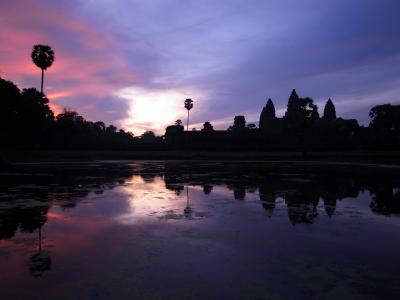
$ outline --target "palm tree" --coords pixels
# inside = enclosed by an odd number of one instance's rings
[[[191,108],[192,110],[193,106],[193,100],[191,99],[186,99],[184,103],[184,107],[186,108],[188,112],[187,125],[187,130],[188,132],[189,116],[189,112]]]
[[[54,61],[55,57],[54,56],[54,52],[50,46],[37,44],[33,46],[31,57],[35,65],[42,70],[41,83],[41,93],[43,94],[44,71],[51,66]]]

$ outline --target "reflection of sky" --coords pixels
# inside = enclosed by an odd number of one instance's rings
[[[173,220],[179,220],[185,217],[184,210],[187,205],[186,188],[177,195],[175,191],[170,190],[165,187],[165,183],[162,177],[156,177],[150,181],[146,182],[141,176],[135,175],[121,188],[129,205],[128,209],[121,215],[117,215],[117,220],[123,224],[130,225],[140,222],[153,222],[156,220],[164,221]],[[189,205],[194,211],[194,216],[203,209],[205,204],[202,200],[204,197],[202,188],[198,186],[192,186],[188,185],[189,201]]]
[[[129,208],[120,216],[116,218],[124,224],[133,224],[149,217],[156,217],[162,211],[166,210],[179,209],[183,210],[185,203],[183,197],[177,197],[174,192],[166,189],[163,179],[159,177],[155,177],[153,181],[146,183],[141,176],[134,176],[123,188],[123,192],[126,196],[126,201],[128,202]]]
[[[6,0],[0,2],[0,75],[17,83],[22,87],[39,86],[39,72],[30,61],[29,53],[33,43],[49,43],[56,51],[56,63],[46,74],[45,88],[56,111],[64,107],[75,109],[91,120],[104,120],[139,133],[146,129],[154,129],[161,133],[165,124],[186,116],[181,104],[185,98],[191,97],[196,101],[192,113],[192,121],[197,128],[206,120],[213,121],[217,128],[228,128],[235,114],[245,114],[249,122],[256,122],[267,97],[272,97],[280,116],[286,107],[287,99],[292,88],[296,88],[301,96],[312,96],[321,109],[328,96],[334,100],[339,116],[359,118],[365,124],[368,119],[368,110],[374,103],[398,102],[399,89],[400,19],[400,2],[396,0],[376,1],[353,0],[319,1],[252,1],[227,0],[183,1],[177,0],[136,1],[80,0],[62,1]],[[161,118],[157,110],[165,112]]]
[[[9,271],[0,273],[0,292],[6,299],[19,298],[31,298],[32,293],[45,293],[50,300],[61,294],[68,299],[75,297],[82,299],[89,298],[98,293],[120,299],[130,293],[145,295],[149,298],[156,298],[161,295],[170,299],[185,295],[192,295],[194,288],[208,298],[231,298],[236,295],[249,295],[249,289],[265,292],[291,296],[304,292],[305,288],[315,295],[322,296],[335,285],[351,289],[356,281],[360,287],[370,287],[374,281],[365,275],[374,273],[375,278],[387,278],[392,283],[393,274],[397,273],[398,254],[400,242],[398,232],[399,217],[387,217],[371,213],[369,206],[371,198],[368,192],[359,193],[358,198],[346,198],[339,201],[335,213],[331,218],[326,215],[321,200],[318,206],[318,216],[313,224],[299,224],[295,227],[289,222],[287,208],[282,198],[278,198],[276,207],[272,216],[261,207],[257,188],[253,193],[247,192],[244,200],[233,199],[233,190],[224,185],[214,185],[211,194],[205,195],[200,185],[189,185],[190,205],[193,209],[193,218],[184,218],[183,211],[186,206],[186,190],[182,190],[180,196],[167,189],[162,176],[139,176],[135,175],[119,186],[100,194],[90,193],[82,199],[70,199],[77,204],[74,208],[63,209],[54,202],[47,215],[49,219],[42,228],[42,248],[51,254],[52,269],[47,271],[39,278],[32,278],[27,269],[29,257],[37,251],[38,231],[31,233],[18,233],[10,240],[0,240],[0,269]],[[316,279],[322,290],[315,286]]]

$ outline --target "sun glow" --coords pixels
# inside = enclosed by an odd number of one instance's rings
[[[116,92],[117,96],[127,101],[129,106],[128,117],[121,122],[121,126],[132,131],[137,135],[139,135],[147,130],[152,130],[159,134],[164,134],[166,126],[174,124],[175,120],[185,118],[186,114],[183,104],[186,98],[193,96],[194,92],[189,91],[167,90],[161,90],[151,91],[143,88],[129,87]]]

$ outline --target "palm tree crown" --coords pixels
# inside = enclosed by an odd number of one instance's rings
[[[33,50],[31,56],[31,57],[33,61],[36,66],[43,70],[45,70],[51,66],[55,59],[54,52],[50,46],[37,44],[39,45],[33,45]]]
[[[189,119],[189,112],[191,108],[192,110],[193,106],[193,100],[189,98],[190,99],[186,99],[184,103],[184,107],[186,108],[188,112],[187,125],[187,129],[188,131]]]
[[[41,69],[41,92],[43,95],[43,93],[44,71],[51,66],[54,61],[54,52],[51,48],[50,46],[37,44],[38,45],[34,45],[31,57],[35,65]]]
[[[191,99],[186,99],[184,103],[185,108],[188,110],[191,110],[189,109],[193,108],[193,100]]]

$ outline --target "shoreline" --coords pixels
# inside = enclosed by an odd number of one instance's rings
[[[57,151],[42,150],[38,151],[1,151],[0,154],[4,161],[11,163],[48,162],[80,162],[84,161],[137,160],[184,160],[201,161],[205,160],[226,161],[297,161],[346,162],[369,163],[378,163],[392,165],[400,165],[400,151],[359,151],[337,152],[310,152],[305,156],[300,152],[213,152],[191,151],[93,151],[83,150]]]

